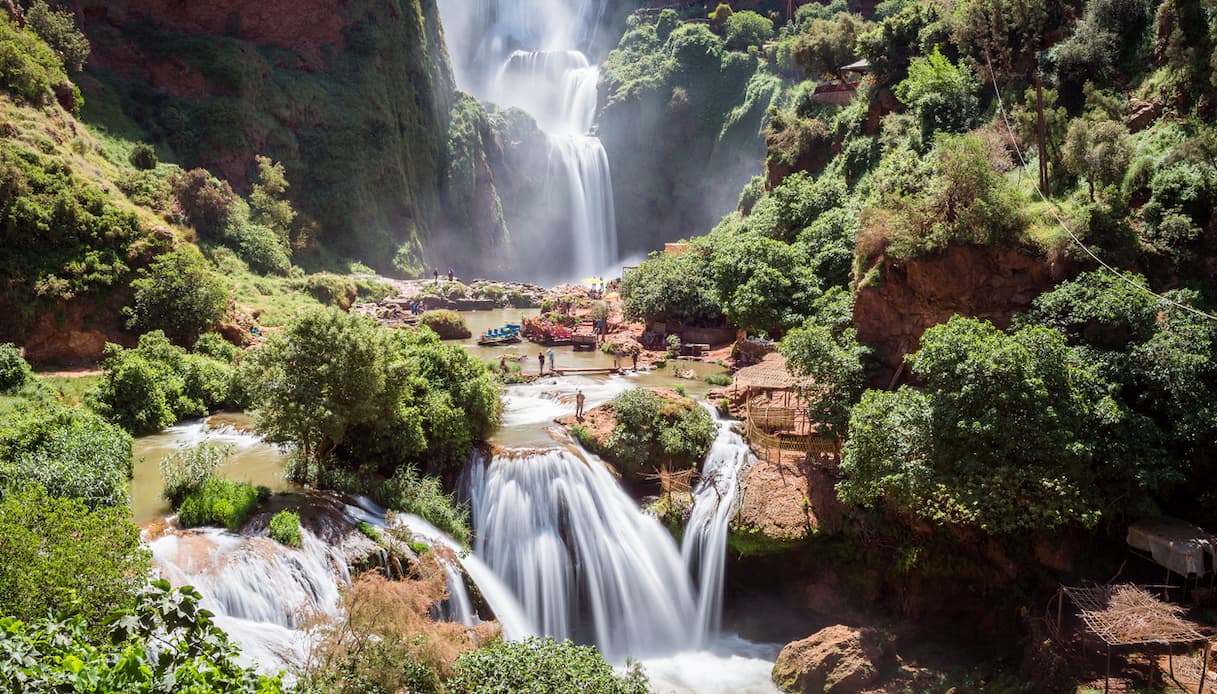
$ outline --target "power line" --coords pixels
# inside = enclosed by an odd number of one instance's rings
[[[1045,203],[1060,226],[1085,253],[1107,270],[1131,286],[1154,297],[1159,301],[1217,322],[1217,316],[1176,301],[1138,283],[1106,262],[1077,237],[1060,216],[1055,204],[1038,185],[1036,191]],[[1010,140],[1022,166],[1026,169],[1027,163],[1018,144],[1006,112],[988,51],[986,49],[986,60],[1001,116],[1010,137]]]

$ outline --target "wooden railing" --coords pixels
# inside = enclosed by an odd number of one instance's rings
[[[831,455],[839,458],[840,452],[837,443],[833,438],[817,434],[806,435],[783,433],[767,433],[751,420],[747,420],[746,425],[746,437],[755,447],[759,447],[767,458],[772,450],[777,452],[773,460],[779,460],[783,451],[792,451],[805,453],[809,456],[814,455]]]

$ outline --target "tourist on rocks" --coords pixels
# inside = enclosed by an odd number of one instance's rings
[[[499,367],[502,374],[506,375],[508,372],[508,368],[506,362],[506,356],[502,355],[500,358]]]
[[[548,357],[549,363],[550,373],[553,374],[555,370],[555,355],[554,351],[551,347],[548,351]]]
[[[454,269],[450,267],[448,271],[448,278],[450,282],[454,281]]]
[[[621,369],[621,361],[624,355],[620,347],[616,347],[614,350],[614,369],[619,370]]]
[[[434,281],[437,286],[439,283],[439,273],[438,267],[433,270]]]
[[[635,373],[638,371],[638,363],[639,351],[636,347],[631,350],[631,354],[633,369]]]
[[[579,422],[583,420],[585,400],[586,398],[581,389],[578,389],[576,396],[576,418]]]
[[[545,359],[545,355],[542,351],[538,353],[539,371],[539,376],[544,374]]]

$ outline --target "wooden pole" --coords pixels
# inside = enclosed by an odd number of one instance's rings
[[[1206,640],[1203,656],[1201,676],[1197,694],[1203,694],[1204,687],[1207,675],[1207,668],[1210,650],[1210,643]]]
[[[1057,604],[1057,637],[1063,641],[1062,630],[1063,600],[1063,588],[1058,587]]]
[[[1048,192],[1048,174],[1046,144],[1046,128],[1043,107],[1042,82],[1038,71],[1036,77],[1037,113],[1037,133],[1039,160],[1039,178],[1041,192],[1046,196]]]
[[[1110,671],[1111,659],[1111,647],[1109,643],[1107,646],[1106,661],[1105,679],[1104,694],[1108,694],[1109,690]]]

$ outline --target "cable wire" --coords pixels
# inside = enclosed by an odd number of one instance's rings
[[[1151,289],[1142,285],[1107,263],[1078,238],[1061,217],[1055,205],[1037,184],[1036,190],[1040,197],[1047,205],[1053,216],[1061,227],[1084,252],[1104,268],[1131,286],[1154,297],[1159,301],[1173,306],[1210,320],[1217,321],[1217,316],[1187,305],[1155,292]],[[1006,112],[988,51],[986,49],[986,60],[1001,117],[1010,137],[1011,143],[1023,168],[1028,165],[1018,144]]]

